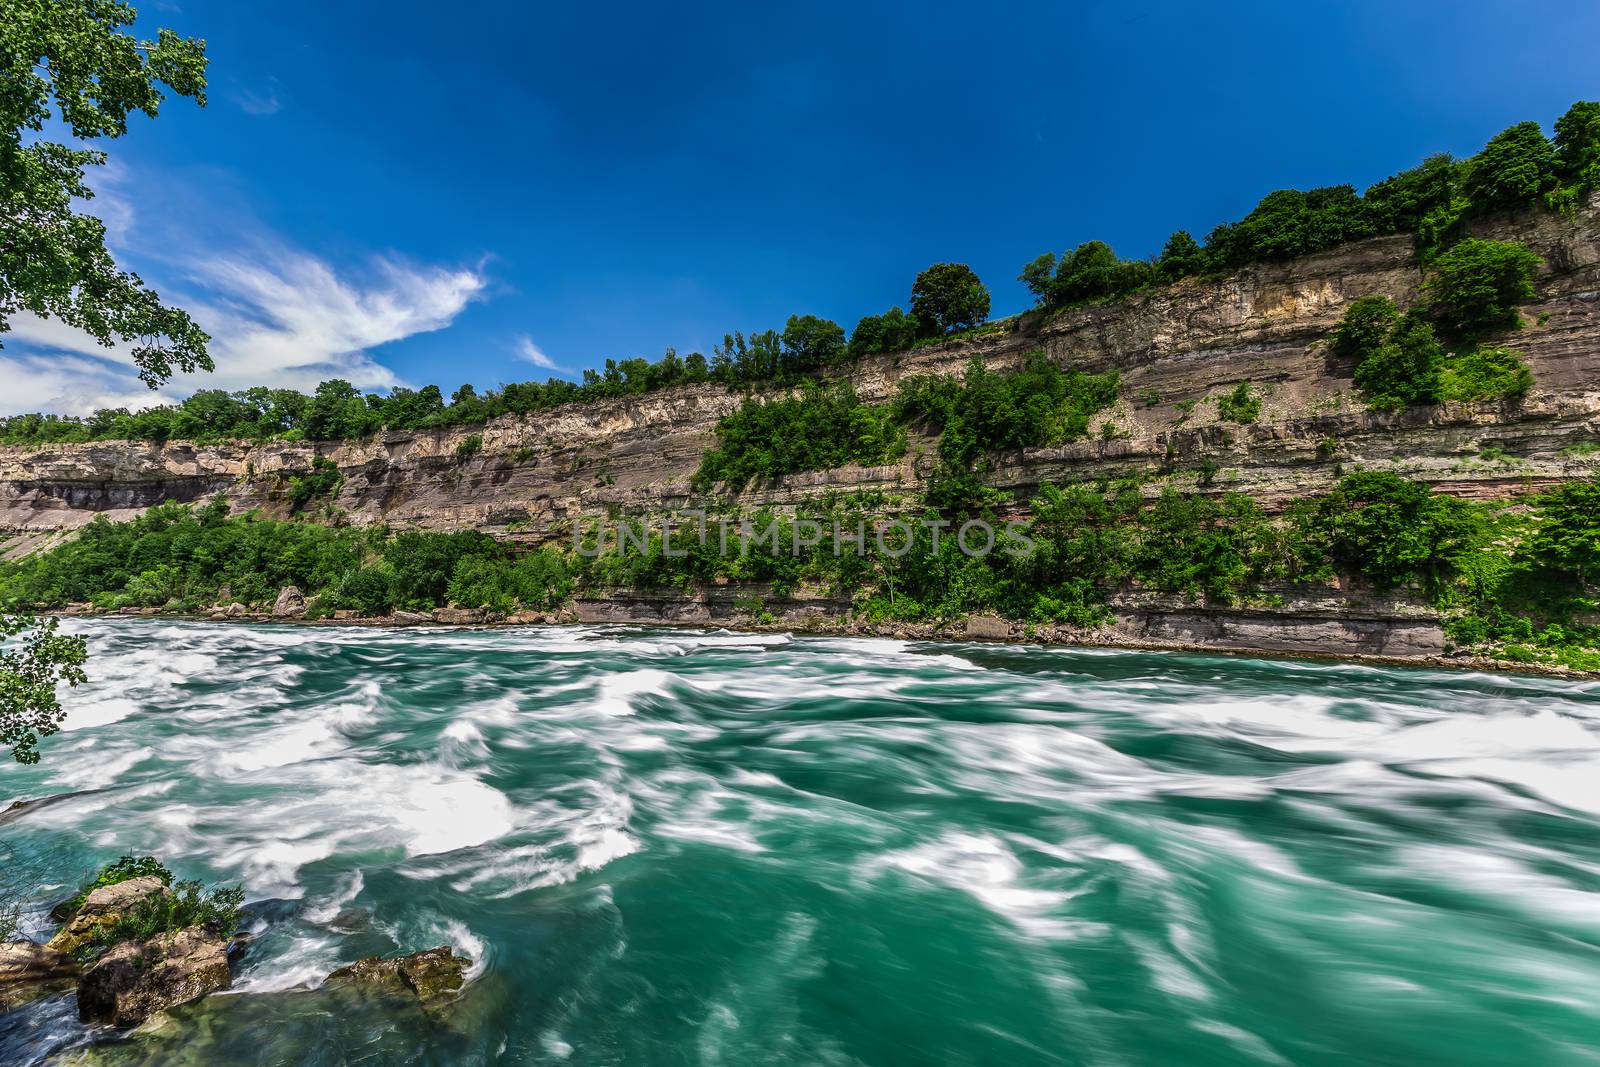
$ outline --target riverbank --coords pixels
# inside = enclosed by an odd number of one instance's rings
[[[559,611],[500,615],[487,611],[445,607],[431,613],[405,612],[381,616],[360,616],[344,611],[317,618],[263,611],[182,613],[142,608],[100,613],[83,604],[39,613],[69,618],[150,619],[328,627],[354,626],[388,629],[468,627],[478,629],[580,625],[620,625],[726,629],[734,632],[929,641],[979,641],[1048,646],[1292,659],[1385,666],[1498,672],[1562,678],[1600,678],[1600,671],[1582,671],[1558,664],[1518,661],[1449,650],[1441,627],[1425,606],[1399,598],[1367,598],[1354,604],[1344,596],[1307,597],[1296,604],[1222,608],[1151,596],[1112,605],[1113,622],[1099,629],[1026,623],[985,614],[928,623],[864,619],[835,603],[808,597],[767,605],[779,610],[757,613],[734,606],[730,597],[627,593],[605,600],[574,601]]]

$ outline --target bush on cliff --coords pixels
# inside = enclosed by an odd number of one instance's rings
[[[895,461],[906,452],[906,433],[892,421],[889,407],[863,404],[847,382],[830,387],[807,384],[797,395],[769,400],[747,399],[737,410],[716,423],[716,446],[704,454],[692,484],[703,493],[720,483],[737,492],[750,482],[798,472],[825,470],[850,464],[873,465]]]
[[[1472,338],[1489,332],[1518,329],[1522,325],[1518,305],[1535,298],[1533,275],[1541,261],[1532,251],[1515,242],[1469,239],[1458,244],[1435,260],[1432,273],[1423,285],[1429,310],[1446,330],[1456,336]]]
[[[1365,395],[1370,408],[1397,411],[1413,405],[1437,403],[1442,400],[1469,401],[1497,398],[1516,399],[1526,395],[1534,383],[1531,371],[1517,353],[1505,348],[1468,342],[1452,353],[1447,353],[1429,321],[1416,308],[1403,316],[1387,297],[1375,296],[1352,301],[1330,341],[1334,353],[1355,362],[1354,383]]]
[[[988,451],[1057,444],[1085,437],[1093,416],[1116,402],[1120,389],[1120,374],[1115,370],[1094,374],[1060,368],[1040,350],[1027,355],[1018,371],[1007,373],[991,371],[979,357],[969,362],[964,375],[917,375],[901,379],[893,406],[896,419],[908,424],[920,424],[940,432],[939,453],[945,460],[966,466]]]

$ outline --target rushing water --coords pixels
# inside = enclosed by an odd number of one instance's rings
[[[127,621],[73,624],[91,639],[92,682],[71,695],[68,731],[46,742],[41,767],[0,769],[0,800],[76,792],[0,825],[48,904],[88,869],[126,851],[159,855],[184,876],[244,883],[258,935],[229,993],[179,1011],[167,1037],[115,1042],[75,1023],[70,993],[0,1018],[0,1063],[34,1062],[93,1042],[96,1062],[225,1064],[454,1063],[687,1064],[1553,1064],[1600,1063],[1600,691],[1593,683],[1202,656],[609,628],[396,632]],[[447,943],[477,960],[467,994],[440,1020],[401,1005],[351,1007],[314,986],[344,960]]]

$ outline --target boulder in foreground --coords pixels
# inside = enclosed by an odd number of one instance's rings
[[[94,931],[101,926],[109,926],[125,915],[140,901],[152,895],[169,892],[166,885],[158,876],[148,875],[100,887],[89,894],[64,926],[48,943],[48,947],[60,952],[70,954],[91,941]]]
[[[78,968],[74,960],[67,954],[31,941],[20,940],[0,943],[0,1011],[7,1011],[37,997],[71,988],[77,979]]]
[[[117,944],[83,971],[78,993],[78,1014],[82,1020],[126,1027],[138,1025],[157,1012],[198,999],[231,985],[227,941],[200,927],[191,927],[141,943],[127,942]]]

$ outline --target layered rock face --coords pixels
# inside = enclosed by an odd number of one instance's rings
[[[1375,238],[1290,262],[1246,268],[1220,280],[1189,280],[1115,304],[1071,311],[1044,322],[1031,315],[1014,330],[868,359],[849,373],[864,400],[886,400],[907,374],[957,371],[974,356],[1002,369],[1038,348],[1059,362],[1094,372],[1117,367],[1123,374],[1122,400],[1096,421],[1093,439],[996,456],[991,482],[1025,496],[1042,483],[1163,472],[1180,488],[1246,492],[1270,508],[1323,489],[1352,467],[1388,469],[1467,497],[1503,498],[1600,471],[1592,443],[1600,441],[1600,194],[1571,216],[1528,211],[1484,222],[1477,235],[1523,242],[1543,258],[1538,300],[1524,308],[1525,328],[1505,342],[1525,356],[1536,384],[1524,400],[1442,405],[1394,414],[1369,412],[1326,341],[1351,300],[1380,293],[1408,306],[1424,280],[1407,236]],[[356,523],[386,522],[398,528],[475,529],[535,543],[558,536],[564,519],[613,508],[659,508],[692,503],[689,480],[713,438],[714,423],[742,400],[718,385],[679,388],[450,430],[392,433],[365,442],[196,445],[106,442],[0,450],[0,553],[34,551],[100,513],[119,519],[166,499],[193,501],[221,492],[235,505],[285,513],[285,479],[308,472],[316,455],[330,458],[346,476],[335,502]],[[872,489],[919,494],[932,468],[931,441],[917,440],[899,465],[797,474],[745,490],[743,504],[797,504],[828,490]],[[1215,401],[1243,380],[1262,397],[1258,422],[1243,426],[1220,421]],[[482,435],[482,450],[459,458],[455,448],[471,434]]]

